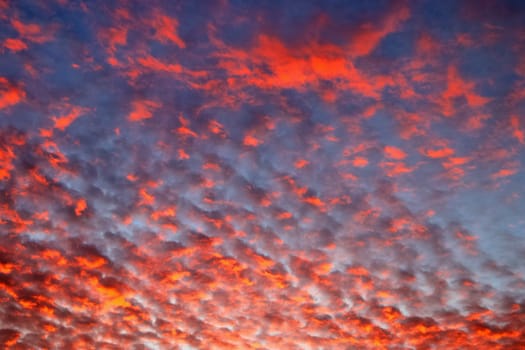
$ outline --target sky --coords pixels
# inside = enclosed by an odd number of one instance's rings
[[[346,350],[525,349],[525,2],[505,0],[337,1],[162,1],[0,0],[0,347],[10,349],[341,349]]]

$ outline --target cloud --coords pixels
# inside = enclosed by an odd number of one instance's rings
[[[9,107],[17,104],[23,101],[26,96],[26,92],[20,87],[8,81],[8,79],[0,76],[0,110],[5,109]]]
[[[132,102],[132,111],[128,116],[128,120],[135,122],[142,121],[153,117],[153,111],[161,106],[160,104],[154,101],[148,100],[141,100]]]
[[[179,25],[177,19],[164,15],[159,11],[154,14],[154,16],[151,21],[152,26],[155,28],[155,38],[162,42],[170,42],[174,44],[180,48],[185,48],[186,46],[185,42],[181,39],[177,33],[177,29]]]
[[[402,23],[411,17],[410,10],[407,6],[399,5],[387,11],[386,11],[382,17],[374,23],[368,22],[361,24],[359,28],[352,35],[350,44],[348,48],[351,55],[362,56],[370,54],[387,35],[397,31]]]
[[[485,6],[493,15],[470,4],[434,3],[302,3],[295,5],[216,2],[203,4],[157,2],[148,7],[130,2],[115,2],[96,10],[89,4],[64,4],[61,0],[52,4],[0,3],[0,19],[7,29],[0,38],[3,75],[0,79],[0,319],[0,345],[5,348],[89,348],[338,349],[523,348],[524,331],[522,208],[523,136],[522,12],[511,4]]]

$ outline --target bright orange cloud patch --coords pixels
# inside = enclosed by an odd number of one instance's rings
[[[402,150],[399,148],[392,146],[385,146],[384,151],[386,156],[391,159],[400,160],[406,158],[406,153]]]
[[[368,159],[367,159],[363,157],[357,157],[353,159],[353,165],[357,167],[364,167],[368,165]]]
[[[251,135],[246,135],[243,140],[243,144],[246,146],[256,147],[262,143],[262,141]]]
[[[169,17],[162,14],[159,10],[152,19],[152,23],[155,29],[155,38],[160,41],[165,42],[170,42],[176,45],[181,48],[185,48],[186,46],[185,42],[181,39],[177,33],[177,29],[179,25],[178,21],[174,18]]]
[[[0,77],[0,110],[19,103],[24,99],[25,99],[26,95],[25,91],[19,87],[16,86],[11,83],[4,77]]]
[[[423,150],[423,154],[430,158],[443,158],[451,156],[455,154],[455,153],[454,149],[447,147],[443,147],[445,148],[427,149]]]
[[[82,215],[82,213],[86,210],[87,206],[85,199],[79,199],[76,204],[75,209],[75,214],[78,216]]]
[[[14,52],[17,52],[22,51],[28,48],[28,47],[22,40],[14,38],[9,38],[4,41],[3,46],[8,49]]]
[[[153,117],[153,112],[157,109],[161,107],[161,104],[154,101],[148,100],[140,100],[132,102],[132,111],[128,116],[128,120],[135,122],[142,121]]]
[[[85,113],[85,109],[82,108],[77,106],[73,106],[68,114],[61,116],[53,116],[52,118],[54,122],[54,127],[59,130],[63,131],[67,128],[68,128],[70,124],[74,122],[81,114]]]

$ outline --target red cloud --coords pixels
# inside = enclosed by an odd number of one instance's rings
[[[136,122],[152,118],[153,116],[153,111],[161,107],[160,103],[150,100],[137,100],[132,103],[132,109],[131,113],[127,116],[129,121]]]
[[[17,19],[12,19],[11,24],[13,27],[19,34],[22,38],[27,40],[33,42],[41,44],[53,39],[53,32],[43,28],[42,26],[32,23],[25,23]]]
[[[65,115],[59,116],[53,116],[52,118],[54,122],[54,127],[59,130],[64,131],[71,124],[81,115],[88,111],[84,108],[76,106],[72,106],[70,112]]]
[[[22,51],[27,49],[29,47],[22,40],[14,38],[9,38],[4,41],[3,46],[8,49],[14,52],[17,52]]]
[[[370,54],[374,50],[384,37],[398,30],[401,24],[409,18],[410,18],[410,8],[403,6],[398,6],[400,7],[391,11],[387,11],[383,18],[376,22],[375,23],[369,22],[363,24],[351,35],[351,41],[348,47],[350,54],[354,56],[362,56]]]
[[[19,103],[25,99],[26,95],[25,91],[21,88],[11,83],[4,77],[0,77],[0,110],[1,110]]]
[[[385,146],[384,151],[386,156],[391,159],[400,160],[406,158],[406,153],[402,150],[396,147],[392,146]]]
[[[520,121],[518,117],[519,116],[514,115],[512,116],[511,117],[511,124],[513,131],[512,129],[512,134],[521,144],[525,144],[525,135],[523,131],[520,127]]]
[[[448,147],[444,147],[442,148],[430,149],[426,149],[422,150],[422,153],[427,156],[427,157],[436,159],[437,158],[442,158],[449,157],[455,154],[455,153],[454,149]]]
[[[155,29],[155,38],[162,42],[170,42],[176,45],[181,48],[185,48],[186,46],[185,42],[181,39],[177,33],[177,31],[179,24],[176,19],[165,15],[160,12],[156,12],[152,18],[150,23]]]

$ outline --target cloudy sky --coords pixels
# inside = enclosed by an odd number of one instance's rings
[[[8,349],[429,349],[525,349],[525,7],[523,1],[251,1],[229,0],[207,1],[48,1],[0,0],[0,345]]]

